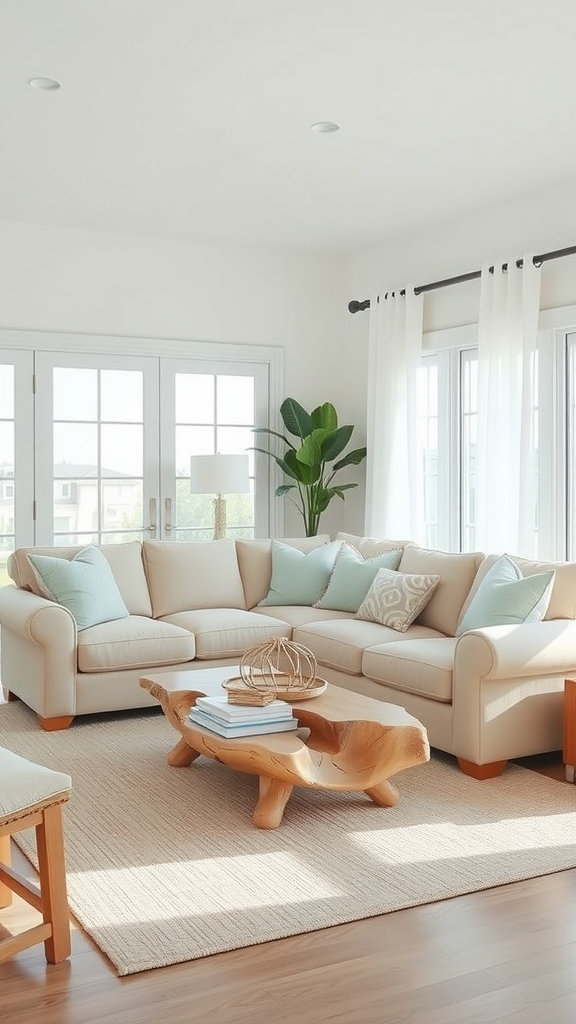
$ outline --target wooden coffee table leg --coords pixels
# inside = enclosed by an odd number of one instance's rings
[[[200,756],[199,752],[195,750],[182,738],[173,749],[168,756],[168,765],[178,767],[188,767],[196,758]]]
[[[266,829],[273,829],[279,826],[282,820],[284,810],[292,791],[293,786],[267,776],[259,775],[259,797],[252,819],[255,827]]]
[[[370,798],[373,802],[379,806],[395,806],[399,800],[399,792],[393,787],[391,783],[385,780],[379,784],[364,791]]]

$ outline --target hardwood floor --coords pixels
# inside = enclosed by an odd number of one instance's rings
[[[0,965],[0,1021],[4,1024],[26,1024],[39,1018],[45,1024],[188,1024],[192,1021],[219,1024],[472,1024],[497,1021],[501,1024],[573,1024],[576,1020],[576,869],[399,912],[119,979],[114,969],[86,935],[74,926],[71,960],[56,966],[45,963],[42,946],[37,946]],[[16,898],[12,908],[0,912],[0,926],[17,930],[32,921],[34,912]],[[523,760],[524,765],[563,780],[563,767],[558,756]],[[15,847],[13,864],[32,878],[35,872]]]

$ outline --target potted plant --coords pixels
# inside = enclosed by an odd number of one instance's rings
[[[293,398],[286,398],[280,408],[281,417],[288,433],[299,440],[295,443],[288,437],[269,428],[255,428],[255,432],[267,434],[279,439],[285,447],[283,454],[258,447],[253,449],[272,458],[288,478],[295,482],[281,484],[275,491],[276,496],[284,496],[295,490],[295,495],[290,498],[302,517],[306,536],[315,536],[318,531],[320,517],[335,496],[344,501],[344,491],[357,487],[356,483],[333,484],[334,476],[347,466],[360,464],[366,458],[366,447],[358,448],[339,458],[349,442],[354,429],[352,425],[339,426],[336,408],[330,403],[326,402],[309,413]]]

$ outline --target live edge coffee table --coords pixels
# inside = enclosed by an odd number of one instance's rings
[[[394,806],[400,797],[387,779],[402,770],[429,760],[429,745],[425,726],[399,706],[381,702],[330,684],[320,696],[290,703],[300,726],[296,731],[225,739],[190,721],[188,715],[198,696],[222,694],[222,680],[239,673],[236,667],[154,674],[140,678],[140,685],[158,700],[166,716],[182,737],[168,756],[168,764],[177,767],[187,767],[202,753],[234,769],[259,776],[259,795],[252,820],[255,827],[272,830],[280,825],[285,807],[294,786],[341,791],[363,791],[378,806]]]

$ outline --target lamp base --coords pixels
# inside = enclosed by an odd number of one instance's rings
[[[222,495],[218,495],[214,500],[214,540],[222,539],[226,537],[227,530],[226,507],[226,500]]]

